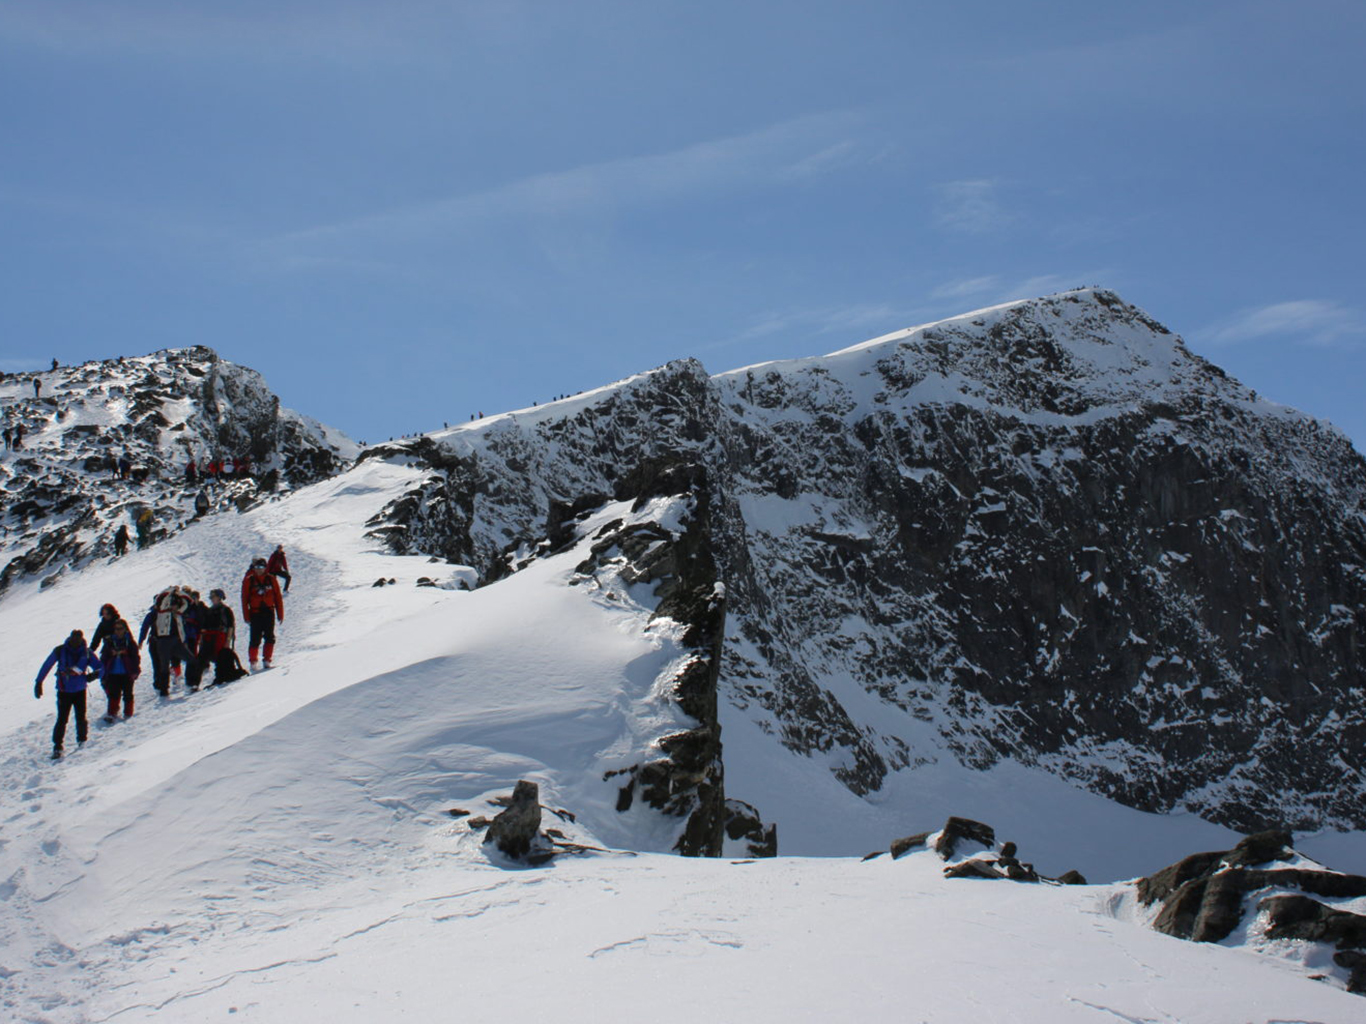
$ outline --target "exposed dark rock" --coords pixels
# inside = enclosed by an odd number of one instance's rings
[[[457,808],[450,808],[448,811],[449,815],[454,818],[458,818],[468,816],[471,812],[465,809]]]
[[[1056,881],[1066,885],[1084,885],[1088,884],[1086,878],[1080,872],[1072,869],[1057,877]]]
[[[924,832],[894,840],[890,845],[889,850],[893,859],[898,859],[912,850],[924,847],[928,839],[933,833]]]
[[[957,817],[949,817],[934,844],[934,848],[941,858],[947,860],[958,852],[959,844],[965,841],[978,843],[989,849],[994,848],[995,842],[994,830],[988,825],[969,819]]]
[[[944,868],[944,874],[946,878],[982,878],[995,880],[1007,877],[996,869],[993,862],[974,858]]]
[[[1279,895],[1262,900],[1257,909],[1267,913],[1269,920],[1266,935],[1273,939],[1288,938],[1331,943],[1339,950],[1355,950],[1366,946],[1366,916],[1334,909],[1308,897],[1295,895]]]
[[[725,835],[733,841],[745,840],[747,855],[756,858],[776,857],[778,853],[777,824],[765,824],[756,809],[750,804],[734,799],[726,799],[725,804],[727,816],[725,824]]]
[[[1352,950],[1343,950],[1335,953],[1332,959],[1336,965],[1347,969],[1350,973],[1346,988],[1348,992],[1359,994],[1366,994],[1366,954]]]
[[[1366,878],[1307,866],[1277,866],[1295,857],[1289,832],[1273,830],[1244,838],[1234,850],[1193,855],[1137,883],[1139,899],[1145,904],[1162,903],[1152,927],[1172,936],[1203,942],[1218,942],[1228,937],[1253,912],[1249,905],[1253,895],[1271,889],[1299,890],[1295,893],[1274,895],[1261,900],[1256,909],[1267,914],[1266,936],[1272,939],[1293,939],[1334,944],[1339,950],[1366,945],[1366,916],[1335,910],[1302,893],[1338,898],[1366,895]],[[1350,991],[1360,991],[1363,978],[1353,969]]]
[[[996,867],[1006,875],[1011,881],[1036,882],[1040,878],[1032,864],[1020,862],[1015,856],[1007,856],[1002,853],[995,862]]]
[[[541,809],[539,799],[539,788],[536,783],[521,779],[517,784],[506,808],[494,818],[489,826],[484,842],[495,844],[501,852],[510,857],[519,858],[530,853],[533,841],[538,837],[541,820]]]

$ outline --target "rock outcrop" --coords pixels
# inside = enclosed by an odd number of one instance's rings
[[[1254,936],[1272,940],[1288,939],[1330,947],[1317,960],[1330,960],[1346,971],[1342,981],[1350,992],[1366,992],[1366,937],[1366,916],[1337,908],[1323,900],[1348,900],[1366,897],[1366,877],[1332,871],[1301,856],[1293,849],[1291,832],[1271,830],[1245,838],[1232,850],[1194,854],[1136,883],[1139,902],[1146,907],[1158,906],[1152,927],[1169,935],[1198,942],[1221,942],[1240,928],[1249,928]]]
[[[133,530],[136,515],[152,510],[151,541],[176,531],[195,514],[194,499],[205,484],[185,480],[188,461],[245,460],[246,471],[207,486],[212,509],[245,509],[269,493],[309,484],[344,469],[358,449],[345,436],[284,408],[255,371],[221,360],[211,348],[195,347],[158,352],[150,356],[99,361],[40,373],[7,374],[0,386],[0,404],[6,429],[23,428],[22,448],[4,452],[0,475],[0,593],[21,579],[38,577],[53,583],[64,570],[113,553],[113,540],[121,524]],[[120,458],[128,462],[127,476],[115,472]],[[40,381],[42,398],[33,397],[33,380]]]
[[[515,858],[525,857],[531,850],[533,844],[540,834],[541,810],[538,784],[522,779],[517,783],[505,809],[493,818],[487,829],[484,842],[493,844],[505,855]]]
[[[889,848],[892,859],[898,859],[916,850],[929,849],[946,861],[959,857],[958,861],[943,868],[946,878],[1006,879],[1023,882],[1049,881],[1064,884],[1086,884],[1086,879],[1077,871],[1069,870],[1055,880],[1039,874],[1032,864],[1019,861],[1016,843],[1007,841],[997,846],[994,828],[989,825],[967,818],[951,816],[939,831],[913,834],[893,841]],[[881,855],[881,851],[865,855],[864,861]]]

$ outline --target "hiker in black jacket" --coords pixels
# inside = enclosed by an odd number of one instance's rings
[[[112,635],[114,626],[121,618],[117,608],[111,604],[105,603],[99,610],[99,621],[89,646],[92,654],[98,654],[101,643]]]

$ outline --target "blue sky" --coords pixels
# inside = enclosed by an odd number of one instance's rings
[[[942,3],[770,0],[501,0],[497,2],[304,0],[4,0],[0,19],[0,369],[202,343],[263,372],[287,403],[369,441],[544,400],[692,354],[715,372],[756,361],[826,352],[902,327],[1000,301],[1090,284],[1111,286],[1186,337],[1191,346],[1269,397],[1326,417],[1366,444],[1366,288],[1363,284],[1366,6],[1357,0]]]

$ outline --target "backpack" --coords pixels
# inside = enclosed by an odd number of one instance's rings
[[[184,636],[182,617],[188,602],[173,586],[158,597],[156,607],[157,612],[154,632],[157,637]]]
[[[224,646],[214,658],[215,672],[215,684],[223,684],[238,680],[248,674],[242,665],[235,651],[230,647]]]

